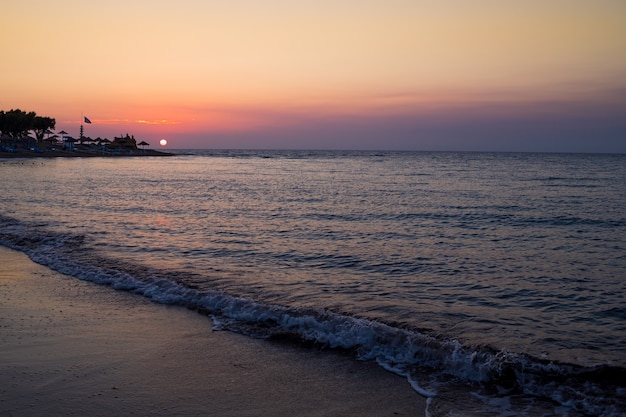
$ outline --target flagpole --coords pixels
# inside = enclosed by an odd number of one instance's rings
[[[84,133],[83,127],[83,123],[84,117],[82,112],[81,111],[80,134],[79,139],[82,140],[83,136],[83,131]]]

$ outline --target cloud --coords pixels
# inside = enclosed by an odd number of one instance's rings
[[[169,120],[164,119],[160,120],[137,120],[136,123],[150,125],[176,125],[180,123],[180,122]]]
[[[592,152],[626,152],[626,89],[616,89],[610,92],[596,93],[585,97],[541,99],[515,101],[512,96],[494,94],[488,99],[463,100],[416,103],[401,97],[406,102],[400,106],[396,97],[382,100],[371,100],[369,104],[360,108],[329,112],[329,107],[304,106],[280,109],[239,109],[242,114],[266,121],[265,125],[258,125],[249,130],[215,131],[199,129],[180,136],[181,142],[187,143],[186,147],[318,149],[373,149],[418,150]],[[376,102],[385,104],[381,106],[369,105]]]

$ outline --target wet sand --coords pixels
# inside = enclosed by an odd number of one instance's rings
[[[155,304],[144,298],[68,277],[32,262],[23,254],[0,246],[0,416],[25,416],[44,415],[67,416],[129,416],[134,415],[173,416],[425,416],[425,400],[412,390],[407,381],[371,363],[360,362],[341,354],[255,339],[227,332],[213,331],[209,318],[183,308]]]

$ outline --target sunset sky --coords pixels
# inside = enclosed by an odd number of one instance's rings
[[[433,1],[411,0],[256,0],[177,0],[111,0],[96,2],[81,0],[23,0],[3,3],[0,24],[0,110],[21,109],[57,119],[56,131],[65,130],[78,137],[82,113],[94,123],[84,126],[87,137],[109,137],[129,133],[156,146],[159,138],[166,138],[172,148],[259,148],[626,152],[626,0],[447,0]]]

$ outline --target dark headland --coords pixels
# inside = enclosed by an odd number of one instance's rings
[[[78,149],[74,150],[35,150],[18,148],[18,149],[11,151],[0,151],[0,159],[9,158],[42,158],[75,157],[141,157],[148,156],[155,157],[172,156],[172,153],[164,152],[151,149],[140,149],[132,151],[120,152],[110,152],[99,150],[82,150]]]
[[[133,136],[128,134],[117,137],[113,140],[98,138],[93,139],[85,136],[82,121],[80,127],[80,134],[78,139],[71,137],[68,132],[62,131],[56,133],[51,130],[55,128],[56,120],[50,117],[40,116],[33,112],[27,112],[16,108],[9,111],[0,110],[0,158],[67,157],[96,157],[111,156],[115,157],[130,156],[168,156],[172,154],[145,148],[150,145],[146,141],[137,142]],[[89,124],[93,123],[86,117],[82,117],[85,123]]]

